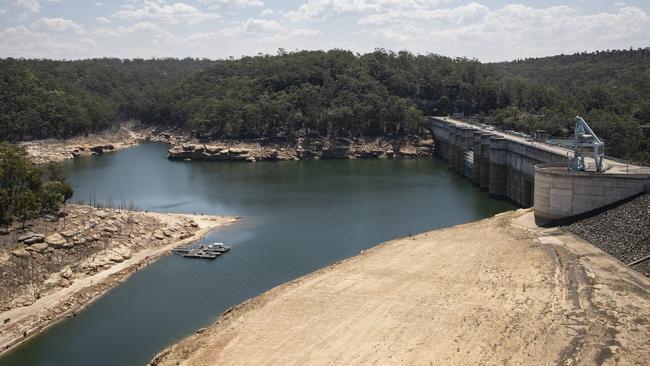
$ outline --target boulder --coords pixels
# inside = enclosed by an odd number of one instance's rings
[[[124,257],[114,251],[108,251],[106,254],[106,259],[107,259],[112,262],[117,263],[123,262],[124,261]]]
[[[73,244],[76,245],[81,245],[85,244],[88,240],[84,237],[81,237],[76,240],[74,240]]]
[[[224,147],[220,146],[209,145],[205,145],[204,148],[206,153],[210,154],[214,154],[218,153],[223,150],[224,150]]]
[[[417,150],[418,155],[423,156],[431,156],[432,154],[432,149],[428,147],[418,147]]]
[[[194,150],[195,148],[195,146],[190,144],[183,144],[181,147],[182,150],[186,152],[189,152]]]
[[[96,212],[95,211],[95,216],[96,216],[101,219],[104,219],[110,215],[107,211],[101,210]]]
[[[385,153],[381,150],[377,150],[369,148],[362,148],[355,150],[354,155],[359,158],[377,158],[383,155]]]
[[[206,161],[214,160],[213,155],[210,154],[206,152],[198,152],[193,154],[191,159],[193,160]]]
[[[73,272],[70,267],[65,267],[60,273],[60,275],[61,277],[69,280],[73,275]]]
[[[228,160],[229,158],[229,156],[228,149],[224,149],[213,155],[212,156],[213,160],[224,161]]]
[[[165,239],[165,235],[161,232],[160,231],[156,231],[153,233],[153,237],[158,240],[162,240]]]
[[[116,233],[120,230],[119,229],[112,225],[109,225],[105,227],[102,229],[106,232],[112,233]]]
[[[230,148],[229,151],[229,153],[233,155],[237,155],[248,154],[249,152],[249,150],[242,148]]]
[[[235,161],[248,161],[249,155],[244,154],[238,155],[240,154],[231,154],[230,156],[230,160]]]
[[[420,140],[418,143],[418,147],[423,147],[430,148],[430,149],[434,147],[434,141],[431,139],[428,139],[424,140]]]
[[[124,246],[119,246],[112,250],[117,254],[120,255],[122,258],[127,259],[131,258],[132,254],[131,250],[128,248]]]
[[[17,257],[21,258],[26,257],[30,255],[28,251],[23,248],[19,248],[19,249],[12,251],[11,250],[11,254]]]
[[[57,284],[60,287],[65,288],[69,287],[72,283],[70,280],[63,278],[59,278],[59,280]]]
[[[49,235],[45,237],[44,241],[52,247],[55,248],[59,248],[64,247],[67,243],[67,241],[60,233],[56,232],[54,233]]]
[[[66,238],[70,238],[76,235],[77,233],[78,232],[71,230],[67,230],[69,231],[64,231],[60,233]]]
[[[399,155],[403,157],[415,157],[419,154],[417,154],[417,150],[415,147],[411,146],[401,146],[399,150]]]
[[[28,239],[24,240],[24,243],[27,245],[31,245],[39,243],[42,243],[44,240],[44,236],[40,234],[38,234]]]
[[[24,241],[31,238],[36,234],[30,231],[31,232],[27,232],[20,236],[19,236],[17,240],[20,242]]]
[[[173,236],[173,232],[171,230],[167,229],[163,229],[162,231],[164,235],[168,237],[172,237]]]
[[[43,252],[48,248],[48,244],[46,243],[38,243],[29,247],[28,250],[32,250],[38,252]]]
[[[194,151],[190,151],[170,149],[168,152],[167,157],[170,160],[183,160],[192,159],[194,155]]]

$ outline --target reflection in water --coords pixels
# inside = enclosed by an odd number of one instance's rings
[[[359,160],[245,163],[175,162],[164,159],[166,145],[152,143],[101,157],[82,159],[66,164],[66,174],[75,188],[74,201],[90,199],[133,202],[138,208],[148,210],[231,215],[244,217],[237,224],[211,234],[204,242],[221,241],[233,247],[228,254],[214,261],[191,260],[172,255],[161,259],[113,290],[76,317],[57,325],[0,360],[1,365],[143,365],[164,346],[210,324],[225,309],[282,283],[359,252],[380,242],[404,235],[475,220],[512,208],[505,202],[493,200],[447,170],[446,164],[435,160]]]

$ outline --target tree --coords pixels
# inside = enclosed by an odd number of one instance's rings
[[[40,205],[39,197],[32,191],[24,191],[18,194],[15,200],[15,209],[16,215],[21,221],[24,227],[26,220],[35,217],[39,213]]]
[[[35,166],[28,160],[26,151],[21,147],[2,142],[0,146],[0,225],[10,225],[15,218],[20,219],[23,225],[27,220],[45,212],[56,212],[61,204],[72,197],[73,192],[72,187],[67,183],[59,165],[49,165],[42,169]]]
[[[43,185],[41,195],[41,209],[45,212],[54,212],[58,211],[60,205],[72,197],[73,191],[71,186],[64,181],[49,181]]]

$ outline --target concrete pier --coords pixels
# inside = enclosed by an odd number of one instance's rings
[[[456,146],[457,132],[459,128],[455,125],[450,127],[448,133],[448,155],[447,160],[448,158],[448,165],[450,169],[454,170],[456,162]]]
[[[489,188],[489,153],[490,141],[491,133],[482,133],[481,135],[480,150],[481,148],[480,167],[480,176],[479,185],[481,189],[487,191]]]
[[[535,141],[497,131],[482,129],[477,126],[443,117],[427,117],[436,145],[446,147],[437,149],[440,156],[448,160],[450,169],[468,178],[482,189],[497,197],[504,197],[524,207],[534,207],[536,218],[552,220],[582,213],[629,197],[645,191],[650,192],[650,167],[629,166],[611,158],[604,159],[605,169],[602,173],[590,172],[573,173],[568,170],[568,159],[572,158],[573,152],[568,149]]]
[[[647,174],[602,174],[594,172],[569,172],[564,164],[540,164],[535,167],[535,185],[534,196],[536,217],[545,220],[550,221],[581,214],[616,202],[630,197],[645,191],[650,191],[650,179]]]
[[[462,175],[464,170],[464,159],[465,147],[467,143],[467,139],[466,135],[467,127],[461,126],[457,131],[456,143],[455,148],[455,156],[454,171],[457,173]]]
[[[506,197],[506,188],[508,172],[507,157],[508,141],[502,137],[498,136],[493,136],[490,138],[489,155],[489,184],[488,186],[490,195],[501,197]]]
[[[461,131],[461,143],[459,147],[461,152],[461,158],[458,164],[460,169],[460,173],[465,176],[471,179],[472,175],[472,172],[468,172],[466,168],[466,154],[472,149],[473,145],[473,138],[475,129],[470,128],[463,128]]]
[[[474,185],[478,186],[480,185],[481,167],[480,160],[481,162],[481,138],[482,132],[474,130],[473,133],[473,170],[472,181]]]

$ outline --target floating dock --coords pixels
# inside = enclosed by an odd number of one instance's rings
[[[220,255],[229,251],[231,247],[223,245],[223,243],[215,243],[213,244],[203,244],[196,247],[179,247],[172,250],[175,253],[188,258],[193,258],[214,259],[220,256]]]

